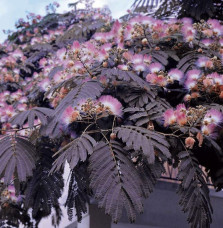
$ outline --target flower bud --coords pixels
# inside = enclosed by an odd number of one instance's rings
[[[194,145],[195,141],[195,139],[191,137],[187,137],[185,140],[186,149],[187,148],[192,149]]]

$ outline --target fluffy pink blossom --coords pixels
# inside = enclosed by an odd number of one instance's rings
[[[102,96],[97,100],[101,103],[106,107],[108,107],[112,113],[116,116],[117,116],[121,117],[123,113],[122,108],[123,110],[122,104],[118,101],[119,100],[109,95],[105,95],[103,96]]]
[[[134,70],[138,72],[141,72],[146,70],[147,68],[145,64],[141,63],[137,64],[134,65]]]
[[[149,69],[151,73],[156,73],[164,69],[164,68],[161,64],[156,62],[157,63],[154,63],[150,64]]]
[[[49,78],[46,78],[42,80],[39,84],[39,86],[42,90],[43,91],[45,92],[46,91],[51,87]]]
[[[118,65],[118,67],[119,69],[124,71],[128,71],[128,66],[126,65],[121,64],[123,65]]]
[[[143,55],[137,54],[135,54],[132,58],[132,63],[135,64],[139,64],[143,63]]]
[[[201,75],[201,71],[196,69],[192,70],[190,70],[186,73],[188,74],[186,75],[188,80],[195,80],[199,79]]]
[[[147,73],[146,80],[148,82],[154,84],[156,84],[157,80],[157,75],[154,73],[149,73],[148,75]]]
[[[67,52],[66,48],[61,48],[63,49],[59,49],[56,54],[59,59],[61,60],[65,60],[66,58],[66,52]]]
[[[168,76],[173,80],[175,80],[180,81],[183,77],[183,72],[177,69],[173,69],[168,72]]]
[[[216,125],[214,124],[209,124],[207,125],[202,125],[201,128],[202,135],[203,133],[204,135],[214,137],[215,136],[214,132],[216,128]]]
[[[213,109],[212,109],[208,111],[204,117],[203,122],[204,125],[212,124],[219,125],[221,122],[222,124],[223,118],[223,117],[222,113],[217,110]]]
[[[165,126],[173,125],[176,121],[175,111],[173,109],[169,109],[167,110],[166,110],[163,116],[164,116],[164,126],[167,127]]]
[[[195,80],[190,79],[185,82],[185,87],[190,90],[194,89],[196,87],[197,83],[197,81]]]
[[[78,118],[79,120],[79,112],[78,110],[74,110],[74,108],[70,106],[68,107],[67,107],[63,113],[61,118],[62,122],[66,125],[68,125],[73,122],[77,120]]]
[[[209,46],[214,43],[214,41],[210,39],[204,39],[200,41],[204,44],[204,45],[208,47]]]

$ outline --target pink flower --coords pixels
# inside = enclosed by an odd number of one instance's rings
[[[113,115],[121,117],[122,115],[122,104],[115,98],[109,95],[105,95],[103,96],[102,96],[97,100],[101,103],[106,107],[108,107],[113,114]]]
[[[168,109],[168,111],[167,109],[163,115],[164,115],[164,125],[165,127],[171,125],[173,125],[176,121],[175,111],[172,109]]]
[[[50,82],[51,81],[47,78],[46,78],[40,82],[39,85],[39,86],[42,90],[43,91],[45,92],[46,91],[51,87]]]
[[[81,47],[79,42],[78,41],[74,41],[71,47],[71,51],[75,52],[75,53],[80,51],[80,49]]]
[[[204,117],[203,122],[204,126],[205,125],[211,124],[218,125],[223,121],[223,118],[222,113],[217,110],[213,109],[212,109],[208,111]]]
[[[212,69],[214,66],[212,60],[207,57],[202,57],[198,59],[197,64],[198,67]]]
[[[209,46],[214,43],[214,41],[210,39],[204,39],[200,41],[204,44],[204,45],[208,47]]]
[[[209,59],[208,57],[200,57],[197,62],[197,66],[203,68],[201,67],[205,67],[206,66],[206,62],[210,60]]]
[[[74,108],[70,106],[66,108],[62,115],[62,119],[61,117],[62,122],[66,125],[68,125],[73,122],[79,119],[79,112],[78,110],[74,110]]]
[[[63,49],[59,49],[56,54],[59,59],[61,60],[65,60],[66,58],[66,50],[67,52],[66,48],[61,48]]]
[[[207,136],[215,136],[215,134],[213,134],[216,127],[216,125],[214,124],[210,124],[206,125],[202,125],[201,130],[202,134],[206,135]]]
[[[152,60],[152,56],[146,55],[144,55],[144,60],[143,58],[144,63],[149,64],[150,64]]]
[[[118,69],[125,71],[128,71],[128,66],[126,65],[118,65]]]
[[[183,72],[177,69],[173,69],[169,71],[168,76],[173,80],[175,80],[180,81],[183,77]]]
[[[213,86],[214,84],[214,83],[213,79],[209,78],[207,78],[203,80],[203,84],[205,88],[206,86],[206,88],[210,86]]]
[[[146,77],[146,81],[153,84],[156,84],[157,80],[157,75],[153,73],[149,73]]]
[[[186,112],[186,108],[184,104],[179,104],[176,109],[175,114],[177,121],[177,123],[181,126],[185,125],[187,122]]]
[[[195,80],[190,79],[185,82],[185,87],[190,90],[194,89],[196,87],[197,83],[197,81]]]
[[[143,63],[143,55],[137,54],[135,54],[132,58],[132,63],[135,64],[139,64]]]
[[[156,82],[159,86],[164,87],[167,85],[167,81],[166,77],[165,77],[162,75],[158,75],[156,81]]]
[[[134,65],[134,70],[138,72],[140,72],[145,71],[147,67],[146,66],[145,64],[141,63],[139,64]]]
[[[201,71],[196,69],[192,70],[189,70],[187,73],[187,79],[190,80],[195,80],[199,79],[201,75]]]
[[[149,69],[151,73],[156,73],[162,70],[164,70],[164,67],[159,63],[152,63],[151,65],[150,63]]]
[[[107,42],[107,36],[106,38],[107,34],[105,33],[95,33],[95,35],[93,36],[95,40],[100,42],[103,43]]]
[[[209,78],[213,79],[215,84],[218,85],[223,85],[223,77],[216,72],[215,72],[213,73],[212,73],[206,76],[208,78]]]

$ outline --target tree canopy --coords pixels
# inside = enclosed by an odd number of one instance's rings
[[[66,204],[68,216],[72,220],[75,211],[78,222],[87,210],[86,204],[93,198],[104,211],[112,217],[113,222],[118,222],[124,209],[132,223],[138,214],[143,212],[143,201],[153,192],[156,182],[165,171],[164,164],[178,168],[179,194],[182,211],[188,214],[188,223],[193,227],[210,227],[213,212],[209,196],[208,179],[210,179],[215,189],[219,192],[223,187],[223,63],[223,24],[221,20],[211,18],[199,20],[186,17],[158,19],[156,10],[154,17],[133,11],[120,20],[113,20],[108,9],[93,9],[87,0],[86,10],[73,8],[70,12],[63,14],[56,14],[57,2],[47,6],[48,14],[44,17],[29,13],[27,21],[20,19],[17,23],[17,31],[9,35],[8,39],[0,46],[0,152],[1,198],[0,223],[2,227],[18,227],[19,222],[28,227],[37,227],[41,219],[54,213],[53,226],[58,226],[62,215],[59,201],[64,185],[63,175],[65,164],[69,163],[70,175]],[[153,1],[135,1],[134,7],[138,8]],[[216,6],[213,0],[206,3]],[[205,10],[205,17],[210,15]]]

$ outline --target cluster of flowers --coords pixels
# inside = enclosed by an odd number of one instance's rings
[[[103,95],[97,100],[93,100],[89,99],[80,101],[77,106],[73,107],[70,106],[66,108],[61,118],[62,122],[66,126],[73,122],[84,119],[92,119],[93,116],[97,117],[95,118],[100,118],[105,116],[112,115],[119,117],[122,117],[122,104],[115,98],[109,95]]]
[[[14,93],[8,91],[0,94],[0,107],[1,123],[9,128],[8,119],[20,111],[26,110],[30,108],[28,104],[27,97],[35,88],[39,88],[42,93],[46,92],[54,86],[66,80],[82,75],[85,81],[95,77],[91,72],[92,66],[99,65],[104,68],[108,67],[109,57],[117,54],[116,64],[117,68],[126,71],[133,71],[137,73],[145,72],[145,80],[151,84],[163,87],[176,81],[182,82],[191,94],[186,95],[185,100],[189,100],[200,96],[199,92],[201,83],[204,91],[216,92],[223,98],[222,88],[223,82],[222,75],[212,71],[216,69],[219,64],[219,58],[213,58],[201,57],[197,62],[198,69],[188,71],[185,76],[179,69],[172,69],[167,72],[162,64],[153,61],[152,56],[146,54],[134,53],[128,49],[135,40],[141,40],[142,46],[146,48],[150,42],[149,36],[158,42],[160,40],[168,40],[170,35],[178,34],[182,34],[185,42],[193,43],[196,39],[195,38],[201,35],[204,48],[211,48],[222,54],[223,36],[223,32],[222,25],[216,20],[210,20],[195,24],[190,19],[186,18],[179,20],[174,19],[167,21],[162,21],[146,16],[137,16],[122,24],[117,20],[110,30],[111,17],[96,9],[87,11],[79,11],[77,17],[83,19],[89,17],[96,19],[104,19],[107,32],[103,29],[99,32],[95,34],[91,40],[81,44],[76,41],[69,47],[59,49],[55,55],[49,55],[39,60],[40,69],[32,74],[32,77],[20,78],[20,67],[25,65],[27,57],[23,54],[29,44],[46,43],[50,43],[59,36],[68,28],[63,24],[59,25],[56,29],[45,32],[44,36],[36,26],[33,31],[26,34],[19,34],[20,44],[18,45],[6,42],[1,46],[8,55],[0,59],[0,79],[1,83],[10,82],[16,82],[23,86],[20,90]],[[69,89],[63,87],[57,93],[49,93],[48,98],[51,106],[55,108],[69,91]],[[176,120],[181,125],[185,120],[184,116],[181,111]],[[80,108],[76,107],[72,119],[80,118]],[[106,82],[106,76],[100,75],[100,82]],[[33,15],[29,15],[29,19],[33,19],[38,16]],[[55,69],[61,67],[56,73],[50,74]],[[71,113],[74,109],[70,107],[67,113]],[[112,99],[109,104],[116,103]],[[164,125],[169,125],[167,120]],[[161,50],[158,46],[155,50]],[[96,107],[99,104],[93,102]],[[118,113],[112,111],[116,116]],[[202,54],[202,49],[198,51]],[[21,27],[18,32],[22,31]],[[29,42],[26,41],[28,36]]]
[[[201,133],[206,136],[215,137],[216,135],[215,133],[217,129],[221,124],[223,120],[223,116],[221,112],[215,109],[207,110],[206,107],[200,106],[193,108],[191,107],[187,109],[184,104],[179,104],[174,111],[174,109],[169,109],[165,111],[164,116],[164,125],[165,127],[170,126],[177,126],[181,127],[185,126],[194,127],[201,126]]]
[[[190,94],[187,94],[184,99],[186,100],[184,101],[189,101],[194,98],[200,97],[201,96],[200,93],[212,93],[217,94],[222,100],[223,96],[223,75],[219,74],[216,72],[215,72],[205,75],[200,70],[196,69],[195,70],[191,70],[187,72],[187,78],[185,82],[185,86],[190,92]]]
[[[178,81],[180,82],[183,78],[184,75],[183,72],[177,69],[172,69],[167,73],[163,71],[163,67],[161,64],[157,63],[152,63],[149,68],[151,73],[149,73],[146,77],[146,79],[149,83],[163,87],[164,87],[168,84],[171,84],[175,82],[173,81]]]
[[[21,33],[18,37],[20,41],[20,45],[13,44],[6,40],[1,46],[2,51],[6,53],[0,60],[0,82],[1,84],[14,82],[19,84],[21,88],[15,92],[11,90],[0,93],[0,122],[3,135],[6,130],[12,127],[8,120],[19,112],[27,110],[31,108],[27,97],[35,88],[39,88],[43,93],[50,89],[54,85],[59,83],[64,80],[68,79],[72,76],[64,71],[56,73],[51,81],[48,75],[56,66],[63,66],[65,69],[71,65],[78,67],[70,68],[73,77],[75,76],[74,72],[84,73],[80,71],[83,66],[80,61],[72,63],[72,60],[64,60],[63,55],[65,49],[60,49],[57,54],[58,55],[47,56],[39,60],[40,71],[32,73],[32,77],[20,77],[21,71],[21,66],[25,66],[27,58],[24,54],[25,50],[31,45],[39,43],[50,43],[58,36],[64,34],[66,27],[62,24],[53,30],[45,31],[43,36],[41,33],[40,28],[35,27],[33,31],[27,30],[28,34]],[[77,17],[84,19],[90,16],[96,19],[98,18],[110,21],[110,16],[104,14],[102,10],[96,9],[86,12],[85,10],[78,13]],[[56,107],[57,103],[69,92],[65,89],[61,89],[59,94],[59,99],[51,98],[52,104],[51,102],[52,107]],[[28,24],[23,26],[21,23],[18,30],[18,34],[23,30],[24,26],[27,28]],[[95,50],[95,55],[91,56],[93,65],[93,59],[98,59],[98,54]],[[29,14],[28,19],[33,19],[37,16],[33,14]],[[29,130],[25,129],[24,132],[20,131],[20,134],[27,135]],[[78,42],[74,42],[74,49],[81,45]],[[85,49],[90,48],[89,54],[94,48],[86,45]],[[106,51],[101,50],[102,55]],[[110,48],[105,45],[105,49]],[[40,123],[36,119],[36,124]],[[27,40],[27,37],[32,38]],[[97,51],[100,51],[99,47]],[[19,21],[22,23],[22,20]],[[72,48],[68,50],[72,50]]]

